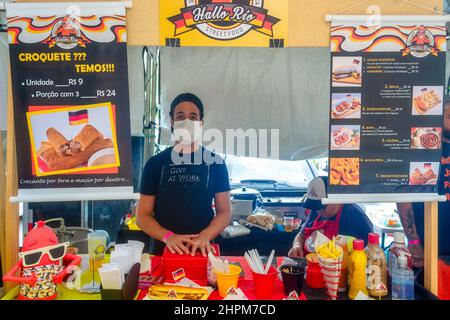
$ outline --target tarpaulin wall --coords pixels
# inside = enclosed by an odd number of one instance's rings
[[[326,156],[328,144],[329,80],[329,48],[287,48],[283,49],[221,48],[162,48],[161,57],[161,91],[162,124],[165,129],[162,138],[161,144],[170,144],[170,122],[168,106],[177,94],[188,91],[200,95],[205,105],[205,128],[216,128],[225,133],[225,129],[279,129],[280,143],[280,158],[286,160],[308,159]]]

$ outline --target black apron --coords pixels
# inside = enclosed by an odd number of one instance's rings
[[[196,234],[208,227],[214,217],[214,213],[212,207],[212,199],[214,195],[211,185],[211,166],[203,164],[198,165],[194,164],[167,164],[162,166],[161,174],[157,193],[155,200],[154,218],[161,226],[177,234]],[[154,239],[152,247],[153,254],[159,255],[163,252],[165,244],[162,242]]]

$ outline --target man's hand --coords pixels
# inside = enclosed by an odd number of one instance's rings
[[[415,245],[409,244],[408,247],[412,257],[412,263],[414,268],[423,268],[424,266],[424,252],[421,244],[413,244]]]
[[[211,246],[209,237],[206,235],[201,233],[194,239],[192,239],[191,255],[194,256],[198,248],[199,249],[200,249],[203,256],[206,257],[209,252],[216,253],[213,247]]]
[[[172,234],[166,241],[166,246],[172,254],[178,253],[179,254],[189,254],[189,250],[188,247],[189,245],[193,245],[193,239],[197,238],[199,236],[197,235],[184,235]]]
[[[293,258],[303,258],[304,256],[304,254],[302,246],[294,245],[290,250],[288,254],[288,257]]]

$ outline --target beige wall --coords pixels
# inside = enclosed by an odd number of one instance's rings
[[[431,8],[431,11],[407,3],[401,0],[372,0],[357,6],[355,5],[364,1],[356,0],[290,0],[289,29],[289,46],[304,46],[309,47],[329,45],[329,24],[324,21],[325,14],[336,14],[350,7],[354,7],[343,13],[348,14],[367,14],[366,10],[370,4],[380,6],[381,14],[390,15],[414,15],[433,14],[432,10],[435,8],[439,11],[442,10],[442,0],[409,0],[408,2],[417,4],[427,8]],[[128,26],[128,45],[159,45],[159,8],[158,4],[159,0],[133,0],[133,8],[127,10]],[[17,2],[43,2],[43,0],[17,0]],[[46,2],[55,1],[57,0],[46,0]],[[67,0],[60,0],[56,2],[62,2]],[[77,0],[80,2],[88,0]]]

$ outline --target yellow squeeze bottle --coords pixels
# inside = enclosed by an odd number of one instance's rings
[[[353,250],[350,256],[349,271],[349,290],[348,297],[353,301],[360,291],[366,295],[368,295],[368,291],[366,287],[366,277],[367,257],[364,251],[364,241],[356,238],[353,242]]]

